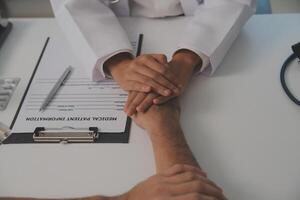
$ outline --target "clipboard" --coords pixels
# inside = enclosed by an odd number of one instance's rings
[[[1,144],[11,144],[50,143],[129,143],[130,130],[131,124],[131,118],[127,117],[125,128],[124,132],[113,133],[103,132],[102,133],[101,128],[95,127],[81,127],[83,128],[63,127],[52,128],[42,127],[36,127],[32,132],[16,133],[12,132],[8,134],[8,137]],[[13,120],[10,126],[11,131],[13,129],[21,109],[37,70],[40,64],[44,54],[50,41],[50,37],[48,37],[45,43],[31,77],[23,96]],[[142,48],[143,38],[143,34],[139,34],[138,43],[137,45],[136,56],[140,55]]]

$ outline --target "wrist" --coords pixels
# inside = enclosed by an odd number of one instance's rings
[[[181,49],[174,53],[172,60],[173,62],[177,62],[181,67],[182,65],[182,70],[187,70],[192,72],[202,66],[202,60],[199,55],[190,50],[186,49]]]
[[[124,52],[125,53],[120,53],[114,56],[113,56],[107,60],[104,64],[104,69],[105,73],[106,73],[110,75],[114,76],[114,75],[118,70],[120,66],[128,65],[131,61],[132,61],[133,57],[130,53]]]
[[[159,141],[172,137],[182,134],[182,131],[179,122],[180,121],[174,120],[174,122],[167,124],[171,124],[173,125],[169,125],[163,124],[159,125],[154,128],[146,129],[149,135],[151,140],[154,141]]]

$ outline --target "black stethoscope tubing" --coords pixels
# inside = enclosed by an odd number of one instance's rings
[[[291,62],[297,58],[297,55],[294,53],[290,55],[285,61],[282,66],[280,74],[280,78],[281,84],[283,89],[287,95],[293,102],[299,106],[300,106],[300,102],[291,92],[288,87],[286,83],[285,76],[287,69]]]

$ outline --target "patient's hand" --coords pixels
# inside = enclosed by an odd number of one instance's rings
[[[176,98],[163,105],[153,105],[146,113],[138,112],[132,117],[135,122],[142,128],[146,130],[149,133],[164,132],[161,130],[173,128],[178,128],[179,124],[180,114],[180,109],[179,102],[177,98]]]
[[[153,176],[141,183],[136,186],[124,196],[115,200],[152,200],[156,199],[163,200],[207,200],[211,199],[220,200],[226,200],[221,189],[217,185],[207,178],[203,172],[199,168],[187,165],[176,165],[159,174]]]
[[[197,200],[207,200],[211,199],[220,200],[226,200],[221,189],[213,182],[206,177],[206,174],[196,167],[182,164],[178,164],[161,173],[153,176],[135,186],[135,187],[128,192],[122,195],[113,197],[96,196],[92,197],[81,198],[67,199],[70,200],[155,200]],[[1,198],[0,196],[0,200],[41,200],[43,199],[25,198]]]

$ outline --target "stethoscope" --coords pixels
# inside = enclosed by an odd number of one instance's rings
[[[288,87],[286,83],[285,76],[286,71],[288,67],[291,63],[294,60],[298,58],[299,60],[300,58],[300,43],[298,43],[292,46],[293,53],[285,60],[285,61],[282,66],[280,74],[280,78],[281,84],[283,89],[286,94],[290,99],[292,101],[299,106],[300,106],[300,100],[295,97]],[[298,62],[300,63],[300,59]]]

